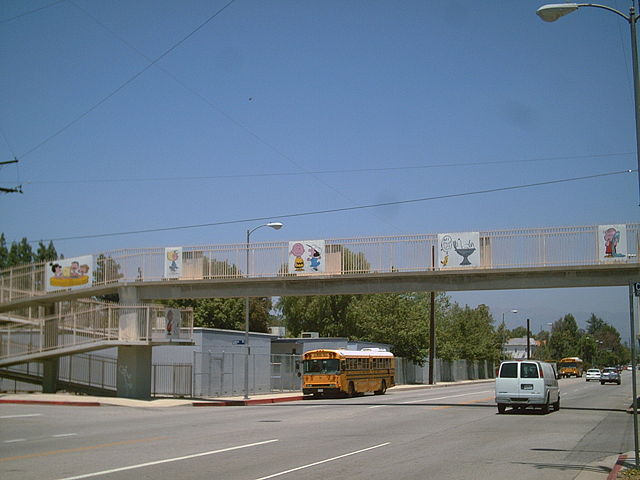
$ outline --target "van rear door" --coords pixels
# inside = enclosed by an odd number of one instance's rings
[[[520,375],[520,393],[523,398],[530,398],[544,396],[545,392],[544,373],[540,371],[537,363],[522,362],[520,368],[521,368]]]
[[[496,396],[507,396],[510,398],[520,398],[520,385],[518,372],[519,366],[519,362],[503,362],[501,365],[498,377],[499,379],[496,383]]]

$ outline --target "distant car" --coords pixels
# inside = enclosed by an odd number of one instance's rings
[[[603,384],[608,383],[606,382],[617,383],[619,386],[621,383],[621,379],[620,375],[615,367],[607,367],[602,370],[600,378],[600,383]]]
[[[630,371],[633,369],[632,365],[627,365],[626,369]]]
[[[601,378],[601,371],[598,369],[588,369],[586,373],[586,380],[587,382],[592,380],[599,381]]]

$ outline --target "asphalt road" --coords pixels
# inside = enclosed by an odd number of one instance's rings
[[[36,405],[0,405],[0,477],[4,480],[46,480],[88,478],[117,480],[132,479],[210,479],[239,480],[348,478],[352,480],[393,479],[574,479],[588,463],[633,449],[632,416],[625,412],[631,401],[631,374],[625,371],[622,386],[571,379],[561,379],[561,410],[544,415],[536,412],[497,414],[492,383],[390,392],[383,396],[370,395],[351,399],[309,400],[276,404],[239,407],[210,407],[132,408],[111,406],[87,407]]]

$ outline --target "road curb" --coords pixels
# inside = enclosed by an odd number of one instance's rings
[[[33,400],[22,400],[0,399],[0,404],[21,404],[44,405],[51,405],[74,406],[86,406],[91,407],[102,406],[102,404],[98,402],[81,402],[65,401],[61,401]]]
[[[624,465],[626,458],[627,460],[627,455],[625,454],[620,454],[615,464],[612,468],[608,476],[607,475],[607,480],[615,480],[617,477],[618,473],[622,468]]]
[[[304,395],[295,395],[295,396],[275,398],[271,398],[238,400],[219,400],[207,402],[193,402],[191,406],[198,407],[208,407],[210,406],[214,407],[221,406],[246,406],[264,404],[270,404],[293,401],[304,400]]]

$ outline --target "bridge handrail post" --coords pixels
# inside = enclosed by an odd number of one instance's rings
[[[39,345],[38,351],[40,352],[43,350],[44,342],[44,325],[46,321],[46,314],[45,316],[40,323]]]
[[[146,341],[151,341],[152,337],[151,324],[150,316],[151,318],[151,310],[149,306],[147,306],[146,309],[146,330],[145,328],[146,334]]]
[[[112,323],[112,308],[110,304],[107,308],[107,339],[111,341]]]

